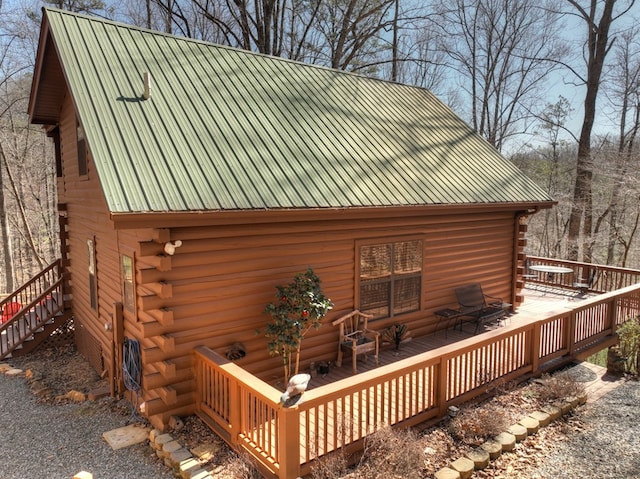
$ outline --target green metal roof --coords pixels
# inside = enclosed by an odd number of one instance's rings
[[[111,212],[243,210],[294,208],[340,208],[411,205],[534,202],[548,202],[552,199],[427,90],[169,35],[53,9],[45,9],[42,38],[52,40],[77,110]],[[38,122],[38,103],[45,104],[46,67],[32,90],[31,118]],[[142,99],[144,71],[152,73],[151,99]]]

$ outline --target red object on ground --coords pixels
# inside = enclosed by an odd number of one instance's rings
[[[22,307],[20,303],[16,302],[11,302],[7,304],[2,312],[2,323],[6,323],[8,321],[18,312],[19,312]]]

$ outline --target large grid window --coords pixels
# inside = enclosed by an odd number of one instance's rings
[[[395,316],[401,314],[419,310],[420,306],[422,271],[422,253],[423,249],[422,240],[409,240],[384,243],[361,245],[359,249],[359,310],[374,315],[375,319]]]

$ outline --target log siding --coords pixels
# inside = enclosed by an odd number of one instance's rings
[[[150,229],[147,215],[140,215],[142,228],[133,221],[118,225],[118,218],[109,215],[92,161],[91,152],[87,151],[87,175],[78,175],[76,121],[70,97],[65,98],[60,125],[63,175],[60,181],[60,212],[66,216],[65,237],[75,320],[81,333],[77,339],[93,345],[84,349],[99,357],[91,361],[111,376],[114,390],[122,391],[117,384],[121,365],[120,343],[123,337],[140,341],[143,367],[142,392],[146,413],[154,425],[163,428],[171,416],[194,413],[195,382],[192,357],[193,349],[203,345],[224,355],[233,343],[242,342],[248,354],[236,363],[267,382],[279,381],[279,358],[269,356],[262,331],[268,319],[263,308],[274,299],[276,285],[288,284],[295,274],[311,266],[321,279],[323,291],[336,304],[321,328],[308,334],[303,343],[301,368],[306,368],[311,361],[335,361],[338,331],[328,323],[357,306],[358,244],[374,241],[396,241],[414,237],[423,240],[423,268],[420,310],[373,322],[379,331],[395,321],[405,322],[415,338],[432,333],[438,327],[433,311],[456,304],[454,287],[479,281],[487,293],[515,303],[513,281],[515,257],[522,251],[521,234],[515,234],[523,205],[502,205],[451,209],[449,215],[439,208],[432,213],[418,210],[336,210],[332,216],[323,210],[280,215],[276,222],[267,214],[255,224],[256,215],[222,213],[217,225],[210,213],[202,224],[197,224],[190,213],[172,214],[173,228],[161,223]],[[121,255],[132,257],[135,271],[135,311],[116,306],[124,303]],[[87,270],[87,238],[94,238],[98,309],[92,311]],[[172,256],[164,252],[165,242],[183,241]],[[121,317],[122,325],[114,324]]]

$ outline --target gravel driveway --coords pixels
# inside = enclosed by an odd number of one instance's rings
[[[640,382],[631,380],[625,382],[596,401],[587,405],[580,415],[584,427],[583,431],[569,436],[569,440],[556,444],[545,458],[540,466],[530,473],[528,479],[640,479]]]
[[[23,479],[27,477],[70,479],[81,470],[93,473],[95,479],[169,479],[174,477],[145,444],[133,446],[115,451],[101,438],[104,432],[123,426],[128,418],[109,411],[103,404],[87,402],[80,404],[51,405],[39,403],[22,377],[11,377],[0,374],[0,479]],[[640,381],[626,381],[596,401],[585,406],[580,415],[584,430],[568,435],[568,440],[553,444],[540,465],[526,475],[526,479],[640,479]]]
[[[40,404],[31,392],[22,377],[11,377],[0,374],[0,479],[23,479],[29,477],[59,479],[69,479],[82,470],[93,473],[95,479],[169,479],[173,477],[169,469],[160,462],[146,444],[137,445],[115,451],[102,438],[103,433],[125,425],[128,418],[108,411],[103,405],[92,403],[57,405]]]

